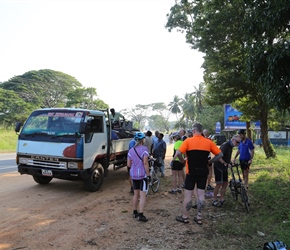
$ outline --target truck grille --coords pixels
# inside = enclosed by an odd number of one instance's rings
[[[33,159],[29,159],[27,163],[27,165],[31,166],[35,166],[51,168],[62,169],[67,169],[67,164],[66,162],[56,161],[46,161]]]

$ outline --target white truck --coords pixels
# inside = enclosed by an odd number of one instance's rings
[[[69,180],[82,180],[84,184],[85,190],[93,192],[99,190],[102,185],[105,176],[108,176],[108,167],[113,164],[115,169],[126,165],[128,149],[130,140],[134,137],[134,132],[132,129],[132,122],[124,122],[122,126],[112,129],[108,110],[94,110],[71,108],[46,108],[33,111],[22,127],[22,123],[17,123],[15,130],[18,134],[17,151],[16,161],[18,166],[18,173],[32,175],[34,181],[40,184],[48,184],[53,178]],[[118,135],[118,139],[113,139],[114,132]]]

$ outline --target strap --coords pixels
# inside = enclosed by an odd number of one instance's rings
[[[134,146],[134,150],[141,161],[143,162],[143,160],[139,155],[136,150]]]

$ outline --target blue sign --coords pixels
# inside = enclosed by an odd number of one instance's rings
[[[244,122],[240,121],[240,116],[241,118],[242,113],[238,111],[238,110],[234,108],[229,104],[225,104],[224,107],[224,117],[225,121],[224,123],[225,129],[246,129],[246,122]],[[260,122],[252,122],[250,123],[254,123],[256,128],[259,128],[260,126]]]
[[[221,124],[222,123],[218,122],[217,121],[216,126],[215,132],[217,133],[221,133]]]

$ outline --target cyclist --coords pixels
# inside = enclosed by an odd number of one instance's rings
[[[241,140],[240,136],[239,135],[235,135],[228,141],[223,143],[220,147],[221,150],[223,154],[222,158],[225,164],[223,164],[219,161],[214,163],[214,173],[215,177],[216,185],[214,189],[214,195],[212,203],[213,206],[220,207],[224,204],[225,200],[226,189],[228,185],[228,170],[227,168],[229,163],[231,162],[232,154],[233,147],[238,146]],[[219,190],[220,192],[220,201],[218,201],[217,197]]]
[[[147,222],[149,220],[144,216],[143,211],[145,206],[146,200],[146,196],[148,185],[147,176],[149,176],[149,166],[148,159],[149,155],[148,148],[143,145],[145,137],[144,133],[140,132],[137,132],[134,137],[136,143],[134,147],[129,150],[127,160],[127,165],[130,169],[130,174],[133,184],[134,193],[133,198],[133,217],[138,219],[138,220],[143,222]],[[139,199],[140,199],[139,206],[139,214],[137,208]]]
[[[181,193],[181,187],[184,183],[183,172],[184,174],[184,168],[185,164],[181,162],[178,158],[173,158],[172,162],[171,170],[172,168],[172,190],[168,192],[171,194],[176,194],[177,192]],[[173,156],[174,156],[177,149],[179,149],[179,148],[183,142],[180,135],[178,134],[173,134],[173,140],[175,141],[174,146],[174,151]],[[186,158],[184,157],[186,156],[182,155],[183,158]],[[178,190],[177,188],[178,186]]]
[[[239,159],[241,166],[243,176],[243,180],[245,184],[245,186],[248,190],[248,178],[250,166],[252,162],[252,160],[254,156],[254,146],[251,140],[246,137],[246,132],[244,129],[240,129],[239,131],[238,129],[238,134],[241,138],[241,143],[240,143],[236,154],[234,158],[233,163],[235,163],[236,158],[240,155]]]
[[[189,216],[189,211],[192,207],[192,196],[196,185],[198,199],[197,204],[197,214],[194,220],[197,224],[202,225],[202,210],[204,206],[205,200],[205,191],[207,182],[208,172],[208,156],[211,151],[215,156],[209,162],[214,162],[218,160],[222,161],[224,160],[220,159],[223,155],[220,149],[216,146],[214,142],[203,137],[202,134],[203,130],[202,128],[202,124],[196,122],[193,126],[193,132],[194,136],[185,140],[180,147],[176,152],[174,158],[178,157],[183,164],[185,161],[182,156],[182,154],[186,154],[186,174],[184,191],[183,212],[182,216],[177,216],[176,220],[183,223],[189,223],[188,214]]]

